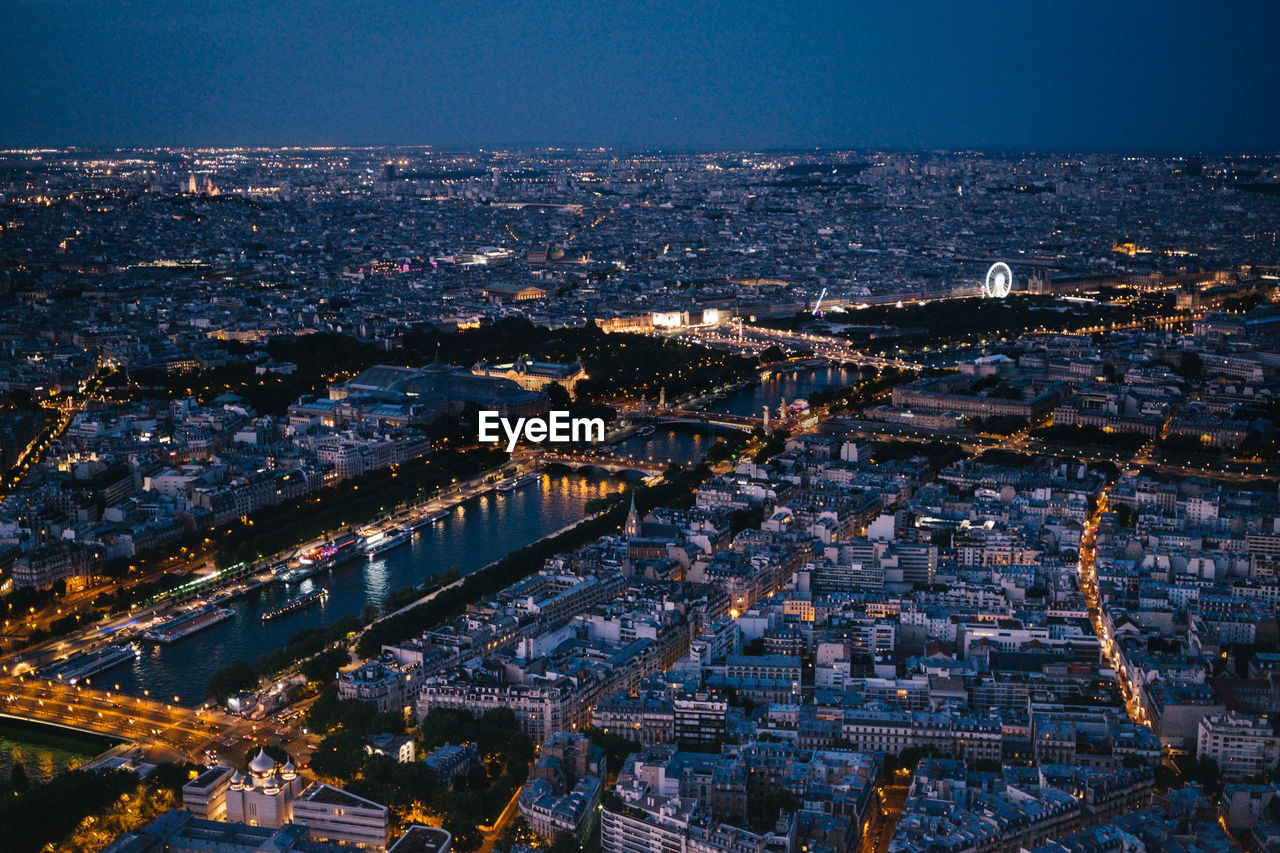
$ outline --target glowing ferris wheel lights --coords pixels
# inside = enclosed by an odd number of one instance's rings
[[[986,298],[1004,298],[1012,291],[1013,277],[1010,267],[1005,262],[996,262],[989,268],[982,286],[982,295]]]

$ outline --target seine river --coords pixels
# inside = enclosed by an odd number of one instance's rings
[[[811,392],[836,387],[844,387],[858,380],[859,376],[857,371],[833,367],[818,370],[793,373],[774,376],[755,387],[744,389],[706,407],[710,410],[745,416],[761,417],[763,407],[768,405],[776,416],[778,406],[784,401],[789,404],[799,399],[806,399]]]
[[[204,686],[213,672],[236,658],[252,659],[267,651],[282,647],[298,631],[330,622],[343,614],[360,612],[368,603],[378,604],[389,591],[408,585],[418,585],[453,568],[466,575],[583,517],[586,501],[623,489],[625,483],[619,479],[548,473],[514,492],[488,492],[454,508],[447,518],[415,535],[411,543],[372,559],[361,559],[297,586],[270,585],[228,603],[237,616],[170,645],[147,645],[137,662],[100,673],[91,680],[96,687],[167,698],[178,696],[180,704],[197,705],[205,701]],[[776,410],[780,402],[806,397],[810,392],[854,381],[856,374],[835,368],[777,377],[712,403],[708,408],[743,415],[759,415],[764,404]],[[682,428],[665,430],[623,442],[621,450],[655,461],[693,462],[700,459],[719,437]],[[264,623],[261,613],[318,585],[326,587],[330,594],[322,604]]]

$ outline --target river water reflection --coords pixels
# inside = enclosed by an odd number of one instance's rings
[[[466,575],[583,517],[587,500],[624,489],[623,480],[565,473],[545,473],[536,481],[511,492],[488,492],[455,508],[444,520],[415,534],[411,543],[369,560],[364,558],[296,586],[271,585],[231,602],[235,617],[170,645],[148,645],[138,661],[99,674],[92,679],[94,686],[168,698],[177,695],[182,704],[195,705],[205,701],[204,687],[213,672],[236,658],[250,659],[282,646],[299,631],[329,623],[345,613],[358,613],[368,604],[377,604],[394,588],[420,584],[453,568]],[[774,409],[785,399],[787,403],[827,387],[847,385],[856,379],[855,372],[832,368],[772,378],[709,404],[708,409],[744,415],[759,415],[764,404]],[[651,435],[634,437],[620,445],[621,450],[657,462],[695,463],[725,434],[678,428],[660,428]],[[265,623],[261,614],[292,597],[315,589],[320,584],[330,592],[323,603]]]

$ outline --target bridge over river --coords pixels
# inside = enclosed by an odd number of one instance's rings
[[[217,740],[226,744],[256,732],[257,726],[247,720],[216,709],[192,708],[153,699],[31,677],[0,677],[0,716],[52,725],[66,729],[108,736],[139,743],[165,746],[195,759]]]
[[[541,453],[537,460],[543,465],[558,465],[574,471],[598,470],[614,474],[637,473],[649,476],[662,474],[667,468],[667,463],[635,455],[627,454],[608,449],[587,452],[551,451]]]

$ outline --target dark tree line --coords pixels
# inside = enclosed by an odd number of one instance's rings
[[[100,813],[115,805],[123,795],[131,795],[144,787],[154,790],[167,789],[180,795],[181,786],[188,779],[188,766],[161,764],[143,781],[133,772],[125,770],[71,770],[39,785],[25,784],[22,790],[11,790],[0,798],[0,848],[13,853],[34,853],[50,846],[55,847],[88,816]],[[19,780],[11,780],[11,788]],[[26,778],[24,769],[20,777]]]

